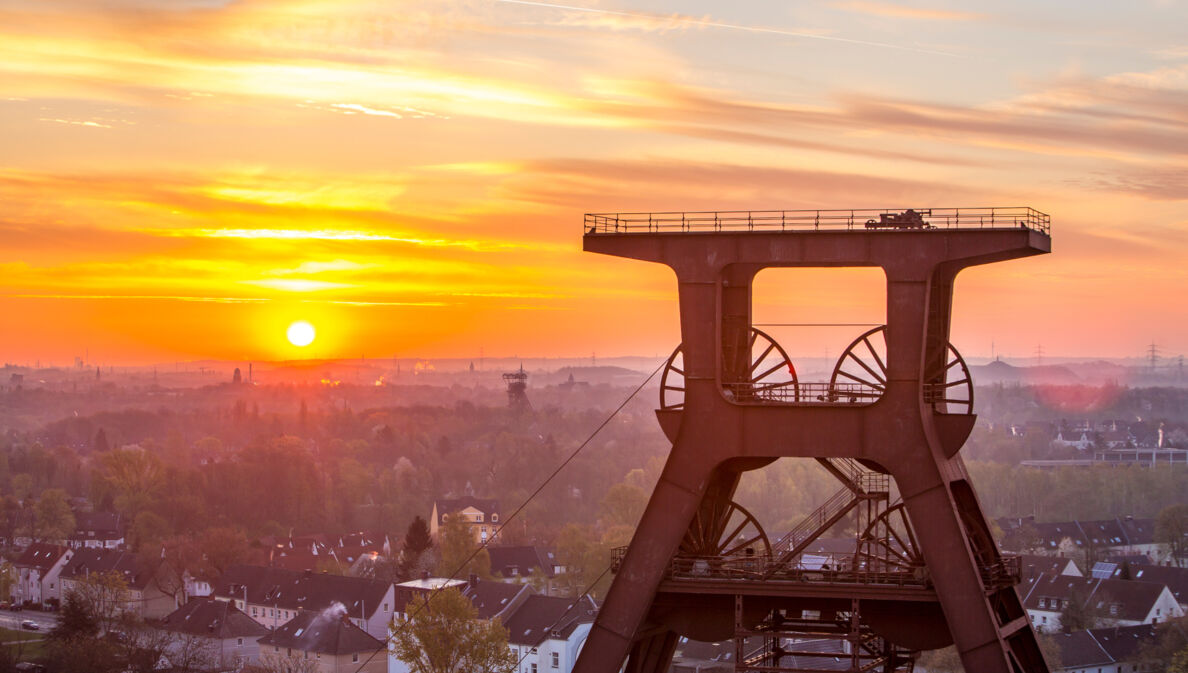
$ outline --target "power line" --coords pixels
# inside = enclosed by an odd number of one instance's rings
[[[432,590],[423,603],[407,616],[401,628],[388,636],[384,641],[385,647],[374,652],[355,669],[355,673],[360,673],[374,658],[380,651],[387,652],[395,636],[404,630],[416,615],[422,610],[442,591],[447,588],[448,580],[454,579],[480,552],[485,550],[497,537],[558,474],[586,447],[643,388],[661,369],[668,360],[664,360],[627,396],[551,474],[507,517],[493,535],[477,548],[446,578],[447,582]],[[595,582],[601,579],[610,568],[608,568]]]

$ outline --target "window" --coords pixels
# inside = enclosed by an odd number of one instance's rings
[[[240,638],[237,638],[237,645],[241,646],[244,644],[244,640],[242,637],[238,637]]]
[[[388,604],[385,602],[383,605],[383,611],[386,612],[388,611]]]
[[[1042,597],[1040,597],[1038,602],[1038,606],[1041,608],[1046,608],[1046,599]]]
[[[258,616],[257,615],[257,608],[256,606],[252,606],[251,610],[252,616],[253,618]]]
[[[559,653],[553,652],[551,655],[551,668],[559,668]]]
[[[352,663],[358,663],[359,659],[359,655],[358,653],[354,653],[353,655],[352,653]]]
[[[537,665],[534,661],[530,667],[530,673],[537,673]]]
[[[498,514],[492,512],[491,517],[491,522],[493,523],[497,523],[498,521]]]

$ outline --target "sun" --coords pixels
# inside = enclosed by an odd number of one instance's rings
[[[312,324],[306,321],[297,321],[288,326],[287,333],[287,337],[290,343],[298,347],[303,347],[307,346],[313,342],[316,336],[316,331]]]

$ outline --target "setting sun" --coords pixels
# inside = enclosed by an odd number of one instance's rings
[[[287,337],[290,343],[298,347],[304,347],[309,345],[314,341],[316,334],[314,327],[308,322],[304,321],[298,321],[291,324],[287,330]]]

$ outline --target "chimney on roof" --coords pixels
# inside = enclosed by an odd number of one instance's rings
[[[424,581],[428,581],[430,578],[430,572],[427,570],[423,570],[421,574],[421,579]]]

